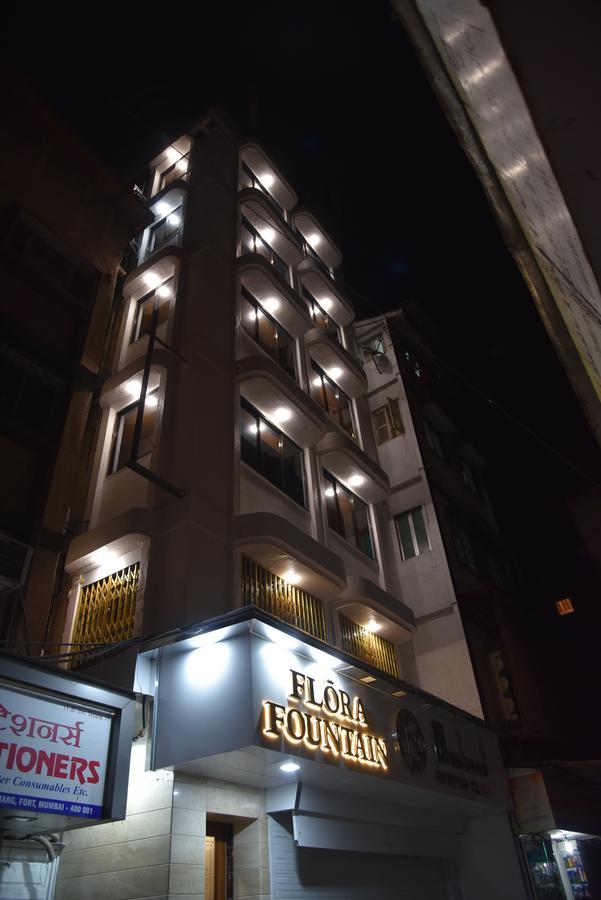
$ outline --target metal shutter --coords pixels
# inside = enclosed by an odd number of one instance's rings
[[[439,859],[350,852],[297,847],[293,839],[291,817],[282,815],[276,818],[269,816],[269,833],[272,900],[347,900],[352,897],[358,900],[378,900],[388,898],[399,900],[448,900],[447,864]]]

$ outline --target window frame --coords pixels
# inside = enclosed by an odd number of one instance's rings
[[[110,458],[110,462],[108,476],[115,474],[125,468],[130,460],[129,458],[120,465],[118,464],[121,451],[123,433],[125,417],[134,410],[138,409],[140,402],[140,398],[117,411],[113,432],[113,437]],[[158,407],[159,387],[147,392],[145,400],[144,414],[149,408],[147,404],[149,397],[155,396],[157,400],[157,406],[152,411],[155,415]],[[156,435],[156,420],[155,423],[152,440],[153,446]],[[152,451],[152,447],[150,451],[146,451],[138,456],[138,460]]]
[[[310,395],[318,404],[339,426],[343,431],[351,437],[354,441],[358,441],[355,419],[355,415],[351,398],[330,378],[313,358],[311,358],[310,387]],[[333,391],[335,395],[339,395],[346,401],[350,419],[351,431],[347,429],[339,417],[330,411],[327,400],[327,395],[325,383],[327,383]],[[317,399],[313,394],[318,391],[322,399]],[[314,383],[318,377],[321,383],[319,387]]]
[[[294,380],[298,381],[296,350],[296,342],[292,335],[269,313],[246,287],[241,285],[241,295],[254,309],[256,314],[253,328],[248,327],[241,313],[240,318],[241,325],[245,332]],[[273,325],[275,342],[279,340],[280,333],[288,340],[292,350],[292,369],[280,359],[279,348],[274,355],[260,338],[259,329],[259,314]]]
[[[404,427],[401,415],[399,402],[397,398],[387,398],[385,404],[371,411],[371,416],[376,446],[380,446],[395,438],[405,433]],[[386,420],[385,425],[388,436],[383,440],[378,440],[378,430],[375,424],[375,416],[383,412]],[[395,423],[395,413],[398,417],[398,421]]]
[[[168,321],[172,302],[175,296],[175,280],[174,276],[169,276],[164,282],[149,291],[136,301],[132,326],[130,334],[130,345],[135,344],[148,334],[141,332],[141,325],[143,317],[143,305],[153,298],[157,297],[159,302],[158,305],[159,316],[156,327]],[[158,295],[158,291],[168,285],[171,291],[171,295],[163,299]],[[161,319],[161,311],[166,307],[166,315]]]
[[[407,561],[418,557],[432,551],[432,546],[423,504],[420,504],[394,516],[395,528],[402,561]],[[399,526],[400,520],[406,518],[409,525],[409,530],[414,552],[411,556],[406,555]],[[428,544],[428,549],[420,549],[414,522],[414,513],[419,512]]]
[[[257,460],[257,466],[243,457],[243,445],[244,439],[240,433],[240,459],[254,471],[304,510],[308,508],[304,449],[300,447],[280,429],[265,417],[250,403],[244,398],[240,396],[240,408],[255,420],[257,440],[256,444]],[[262,466],[261,427],[262,422],[272,431],[276,433],[281,443],[279,447],[280,477],[280,484],[271,479],[265,472],[266,466]],[[299,456],[301,472],[300,482],[302,493],[302,502],[286,490],[286,473],[285,466],[287,446],[292,448]]]
[[[324,490],[327,522],[329,528],[370,559],[377,561],[372,531],[372,525],[369,505],[362,500],[326,469],[322,469],[322,477],[325,484]],[[344,530],[344,519],[340,509],[338,497],[339,493],[343,493],[350,501],[352,521],[355,541],[348,537]],[[359,539],[362,531],[358,526],[356,508],[359,503],[361,509],[365,511],[367,523],[367,533],[371,552],[367,552],[360,544]],[[327,500],[333,497],[335,504],[334,510],[336,515],[337,527],[331,523],[330,506]],[[333,494],[328,497],[326,491],[332,488]]]

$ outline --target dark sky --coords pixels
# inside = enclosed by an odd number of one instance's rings
[[[212,104],[222,104],[245,132],[259,138],[295,187],[301,203],[312,208],[343,250],[345,278],[360,316],[396,307],[406,298],[416,297],[449,341],[448,355],[470,381],[593,476],[601,472],[598,452],[520,276],[504,246],[479,183],[437,103],[403,29],[384,0],[305,0],[301,2],[272,2],[172,5],[159,13],[111,15],[110,8],[87,8],[86,20],[58,21],[54,7],[32,18],[28,9],[13,11],[5,27],[6,55],[74,126],[121,177],[132,180],[147,160]],[[572,592],[582,544],[569,530],[564,496],[588,484],[498,412],[497,407],[472,395],[465,411],[476,444],[491,463],[490,490],[545,609],[544,620],[553,615],[552,600]],[[550,560],[569,546],[570,562],[566,573],[542,571],[546,553]]]

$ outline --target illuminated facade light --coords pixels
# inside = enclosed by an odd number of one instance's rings
[[[92,555],[92,561],[97,566],[105,566],[111,563],[115,558],[115,554],[106,547],[100,547]]]
[[[282,577],[285,582],[292,584],[296,584],[301,581],[301,577],[299,573],[295,570],[291,568],[284,573]]]
[[[369,633],[374,633],[380,630],[381,626],[376,620],[372,618],[368,622],[364,627],[366,631],[371,632]]]
[[[339,367],[332,367],[327,373],[329,377],[335,380],[341,377],[344,371]]]
[[[318,233],[313,233],[307,237],[307,239],[312,246],[314,247],[318,246],[321,242],[322,238],[321,237]]]
[[[172,226],[176,227],[180,225],[181,219],[179,215],[175,213],[172,213],[167,216],[167,223]]]
[[[293,762],[288,762],[280,765],[280,771],[287,773],[297,772],[300,768],[300,766]]]
[[[141,389],[141,383],[138,379],[133,379],[125,383],[125,389],[128,395],[135,399],[139,398]]]
[[[276,234],[275,229],[268,227],[263,229],[259,232],[262,239],[268,243],[272,243],[275,238]]]
[[[274,422],[279,424],[280,423],[287,421],[291,418],[292,413],[290,409],[286,407],[280,407],[275,410],[272,417]]]
[[[270,173],[265,173],[259,177],[259,180],[264,187],[268,189],[272,187],[275,182],[275,177]]]
[[[158,404],[157,393],[147,395],[145,402],[145,407],[149,409],[156,409]]]
[[[275,297],[270,297],[261,302],[263,306],[269,313],[273,313],[278,309],[280,305],[280,301]]]
[[[164,284],[157,288],[157,292],[158,296],[164,299],[172,297],[172,291],[170,285]]]
[[[172,207],[167,201],[161,201],[157,203],[153,209],[155,216],[164,217],[170,214]]]
[[[161,279],[159,275],[155,272],[150,271],[144,274],[143,279],[146,286],[151,289],[157,288],[161,284]]]
[[[322,309],[327,312],[331,309],[333,302],[331,298],[327,297],[322,297],[318,302]]]
[[[349,484],[354,487],[361,486],[365,481],[364,476],[358,474],[354,474],[349,480]]]

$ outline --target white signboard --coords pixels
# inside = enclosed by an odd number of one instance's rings
[[[15,809],[16,814],[46,813],[98,819],[102,817],[104,793],[112,716],[99,710],[77,705],[39,693],[29,692],[0,684],[0,807]]]

